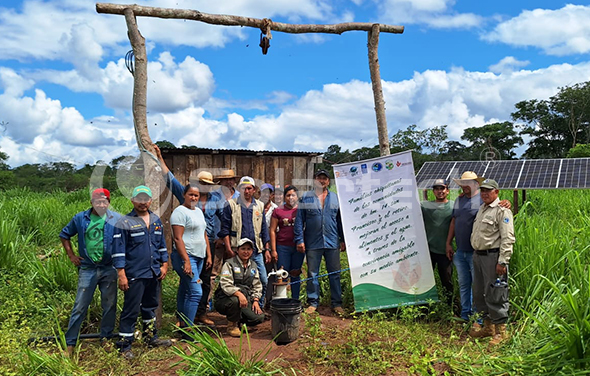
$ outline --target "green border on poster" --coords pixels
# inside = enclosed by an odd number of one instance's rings
[[[353,292],[355,303],[355,308],[356,312],[368,311],[375,310],[398,307],[398,306],[422,304],[439,300],[437,290],[435,285],[429,290],[421,294],[411,294],[389,289],[380,285],[366,283],[353,287]]]

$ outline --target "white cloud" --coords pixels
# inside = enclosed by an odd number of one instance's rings
[[[489,70],[494,73],[505,73],[513,71],[517,68],[521,68],[526,66],[531,63],[528,61],[521,61],[517,59],[512,56],[506,56],[497,63],[489,66]]]
[[[319,90],[311,90],[295,100],[284,92],[270,93],[267,99],[281,105],[279,114],[249,115],[236,111],[213,120],[205,109],[216,101],[210,92],[203,96],[196,94],[197,87],[211,88],[213,77],[203,79],[210,73],[207,67],[190,57],[177,64],[171,55],[163,54],[151,65],[156,82],[150,92],[167,97],[149,107],[148,122],[153,141],[165,139],[177,145],[183,144],[211,148],[238,148],[284,150],[322,151],[332,144],[339,144],[346,150],[377,144],[377,136],[373,99],[370,82],[354,80],[341,84],[326,84]],[[450,71],[434,70],[414,73],[413,78],[397,82],[384,81],[383,86],[390,134],[411,124],[424,128],[447,124],[452,139],[459,139],[464,129],[494,121],[510,120],[516,102],[531,99],[545,99],[556,93],[559,87],[590,80],[590,62],[575,65],[561,64],[538,70],[504,70],[499,73],[466,71],[460,67]],[[108,65],[101,74],[100,91],[128,91],[117,96],[122,102],[118,115],[84,119],[76,109],[65,107],[57,100],[48,97],[42,90],[36,89],[31,97],[27,95],[32,83],[8,68],[0,70],[0,84],[4,91],[0,96],[0,112],[9,124],[0,143],[0,147],[11,156],[10,162],[13,166],[24,162],[44,161],[55,156],[78,163],[91,163],[100,159],[108,161],[119,156],[118,152],[135,148],[132,122],[128,113],[131,77],[120,61]],[[504,66],[523,64],[517,60],[504,59]]]
[[[380,6],[384,18],[394,24],[424,24],[433,28],[446,29],[452,29],[471,28],[480,26],[484,20],[481,16],[471,13],[458,13],[452,9],[455,2],[454,0],[385,0]]]
[[[162,52],[155,61],[148,62],[148,93],[147,102],[149,110],[160,112],[174,112],[192,105],[202,105],[210,99],[215,86],[212,72],[208,66],[188,56],[180,63],[176,63],[173,56],[168,52]],[[104,69],[96,68],[92,77],[81,75],[78,70],[63,71],[47,70],[40,70],[28,74],[37,80],[45,81],[61,85],[75,92],[98,93],[104,97],[105,107],[126,111],[131,107],[133,88],[133,77],[127,69],[123,58],[116,62],[109,62]]]
[[[57,0],[49,2],[38,0],[23,0],[22,9],[0,8],[0,59],[15,59],[23,61],[39,59],[66,61],[79,68],[96,63],[108,52],[121,53],[121,45],[129,46],[124,16],[96,13],[95,2],[90,0]],[[329,21],[340,18],[348,20],[351,16],[348,10],[343,10],[341,14],[336,13],[328,0],[277,0],[207,1],[153,0],[155,1],[143,1],[141,5],[187,9],[194,9],[204,12],[219,14],[229,14],[261,18],[265,17],[286,19],[290,22],[298,22],[302,20]],[[149,43],[198,47],[222,47],[234,38],[245,39],[245,28],[216,26],[194,21],[140,17],[138,23],[141,32]],[[113,3],[129,3],[128,1],[118,0]]]
[[[483,36],[485,40],[504,43],[519,47],[536,47],[542,49],[547,54],[559,56],[577,54],[584,54],[590,52],[590,10],[590,6],[567,4],[563,8],[555,10],[543,9],[526,10],[516,17],[500,23],[490,32]]]

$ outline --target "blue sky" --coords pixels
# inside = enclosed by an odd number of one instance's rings
[[[458,140],[465,128],[509,119],[515,103],[522,100],[549,98],[561,87],[590,80],[590,7],[584,2],[538,1],[386,0],[241,0],[223,1],[156,0],[136,2],[142,5],[194,9],[209,13],[240,15],[292,23],[375,22],[406,26],[403,34],[381,34],[379,54],[390,135],[414,123],[422,129],[447,123],[450,138]],[[139,29],[147,40],[149,52],[148,121],[152,139],[203,147],[279,150],[324,151],[331,143],[353,149],[378,143],[369,73],[365,32],[348,32],[341,35],[295,35],[273,32],[270,51],[265,57],[258,46],[260,31],[253,29],[215,26],[189,21],[138,18]],[[94,2],[85,0],[15,1],[0,2],[0,125],[0,149],[10,155],[9,165],[65,161],[80,165],[137,153],[131,115],[132,77],[124,66],[124,55],[130,48],[123,16],[96,14]]]

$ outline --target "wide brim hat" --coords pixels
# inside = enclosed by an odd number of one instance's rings
[[[466,171],[461,175],[460,179],[453,179],[453,180],[456,184],[460,186],[468,184],[472,181],[477,181],[475,182],[481,183],[486,178],[478,176],[475,172],[471,171]]]
[[[207,171],[202,171],[197,174],[196,179],[202,184],[213,185],[217,184],[213,179],[213,174]]]
[[[233,169],[225,169],[217,176],[216,177],[217,180],[221,179],[225,179],[236,178],[236,175]]]

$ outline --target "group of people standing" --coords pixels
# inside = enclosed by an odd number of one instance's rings
[[[506,200],[499,201],[499,185],[495,180],[481,178],[473,171],[465,171],[459,179],[454,179],[455,183],[461,187],[462,192],[454,202],[449,200],[449,183],[444,179],[435,179],[432,188],[436,200],[422,202],[422,211],[433,268],[438,270],[444,299],[452,308],[453,285],[452,274],[453,263],[457,271],[461,309],[460,318],[468,322],[474,313],[483,321],[483,328],[476,321],[469,333],[472,337],[493,337],[491,344],[497,344],[508,337],[506,330],[506,322],[508,318],[508,266],[515,241],[511,203]],[[456,252],[453,246],[453,238],[456,245]]]
[[[330,178],[327,171],[321,170],[314,174],[314,189],[300,196],[297,188],[291,185],[284,187],[263,184],[257,192],[255,179],[244,175],[236,186],[237,178],[232,170],[225,170],[215,178],[209,171],[201,171],[185,185],[179,182],[166,165],[156,145],[156,150],[167,186],[180,203],[170,217],[173,243],[170,262],[180,279],[177,295],[177,324],[185,335],[198,323],[212,326],[216,324],[206,314],[211,305],[228,319],[227,334],[240,337],[242,324],[257,325],[264,320],[264,304],[268,299],[268,268],[282,268],[290,273],[292,298],[300,299],[300,277],[303,261],[307,256],[308,268],[307,297],[308,313],[315,312],[319,304],[320,289],[318,280],[321,258],[325,258],[330,281],[331,302],[334,313],[343,314],[340,280],[340,251],[345,249],[337,195],[329,191]],[[100,288],[103,313],[100,332],[101,342],[107,343],[114,335],[117,293],[117,285],[125,294],[120,320],[117,348],[127,358],[132,358],[131,346],[135,337],[135,324],[139,314],[143,323],[143,338],[149,346],[169,346],[171,341],[159,339],[155,323],[161,284],[168,271],[168,253],[164,237],[164,226],[156,214],[149,210],[152,200],[150,187],[138,186],[133,191],[131,199],[134,209],[124,216],[110,210],[110,191],[100,188],[92,192],[90,209],[77,214],[60,233],[62,243],[72,263],[79,268],[78,292],[66,334],[67,353],[72,354],[96,286]],[[78,256],[74,252],[70,239],[78,235]]]

